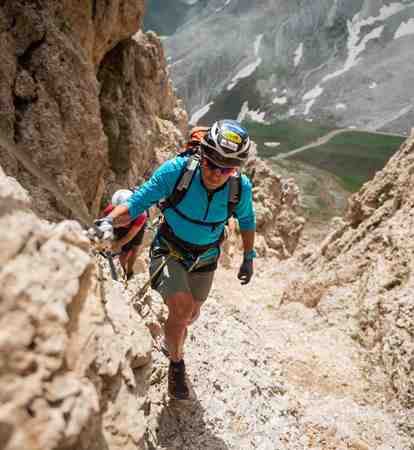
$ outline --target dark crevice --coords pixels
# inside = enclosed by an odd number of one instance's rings
[[[18,64],[22,67],[26,69],[29,69],[31,57],[34,51],[36,51],[39,47],[45,43],[46,39],[46,33],[44,33],[41,39],[35,41],[31,43],[27,49],[25,50],[23,54],[18,57]]]
[[[13,139],[16,144],[21,140],[20,123],[21,122],[24,114],[27,109],[32,101],[27,99],[22,98],[15,95],[13,95],[13,100],[15,111],[15,118],[13,126],[14,130]]]
[[[10,24],[4,31],[7,32],[12,32],[15,27],[17,22],[16,17],[13,17]]]
[[[24,114],[32,103],[37,100],[37,94],[32,98],[30,97],[24,98],[14,94],[13,97],[13,102],[15,110],[14,131],[13,139],[15,143],[19,142],[21,138],[20,125]],[[34,80],[36,80],[35,72],[31,66],[31,62],[32,54],[46,42],[46,33],[44,33],[41,39],[32,42],[27,48],[22,55],[18,56],[18,65],[23,68],[30,72]]]
[[[96,16],[97,12],[97,0],[92,0],[92,20],[94,20]]]

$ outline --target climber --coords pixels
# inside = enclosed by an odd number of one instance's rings
[[[105,236],[111,236],[114,224],[127,212],[133,219],[153,205],[161,202],[163,219],[150,248],[150,273],[153,277],[151,286],[161,294],[168,308],[169,312],[164,331],[170,361],[168,379],[168,390],[171,397],[178,399],[187,399],[189,394],[183,357],[183,349],[188,326],[198,318],[202,304],[206,299],[211,288],[226,224],[231,215],[238,220],[244,251],[244,257],[237,275],[243,285],[249,282],[253,274],[254,242],[256,218],[252,200],[252,188],[248,177],[239,173],[248,156],[251,142],[247,132],[237,121],[223,120],[213,124],[194,149],[164,163],[154,172],[151,178],[129,197],[126,205],[118,206],[102,219],[94,222]]]
[[[133,269],[138,255],[138,251],[143,239],[147,221],[147,213],[145,210],[132,221],[128,215],[121,216],[113,230],[114,235],[114,239],[111,246],[111,251],[115,254],[119,254],[119,260],[124,272],[126,279],[130,280],[134,273]],[[128,189],[122,189],[115,192],[112,197],[111,202],[104,210],[104,215],[107,216],[118,206],[126,204],[128,199],[132,196],[133,191]]]

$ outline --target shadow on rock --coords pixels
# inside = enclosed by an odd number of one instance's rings
[[[157,427],[153,436],[156,441],[157,445],[152,447],[152,449],[184,450],[230,450],[225,442],[213,434],[213,430],[209,429],[204,419],[204,415],[205,411],[200,403],[192,386],[190,384],[191,399],[187,401],[179,401],[175,400],[165,401],[158,415],[158,420]]]

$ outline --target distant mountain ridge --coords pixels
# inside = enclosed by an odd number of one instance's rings
[[[254,2],[243,0],[175,0],[166,4],[155,1],[148,5],[148,17],[159,18],[156,31],[161,34],[168,34],[167,28],[173,30],[163,41],[170,63],[170,71],[179,95],[184,99],[193,122],[199,119],[223,115],[269,121],[291,117],[322,120],[343,127],[354,126],[374,130],[385,130],[407,134],[414,120],[414,107],[409,90],[414,81],[414,1],[354,0],[262,0]],[[171,11],[186,10],[184,15],[174,16]]]

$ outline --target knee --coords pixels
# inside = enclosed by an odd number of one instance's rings
[[[191,325],[199,318],[200,314],[200,306],[197,305],[193,310],[192,312],[190,324]]]
[[[191,322],[193,314],[193,300],[191,294],[185,293],[177,293],[172,297],[167,300],[167,304],[169,309],[169,318],[175,321],[175,323],[179,323],[186,326]]]

